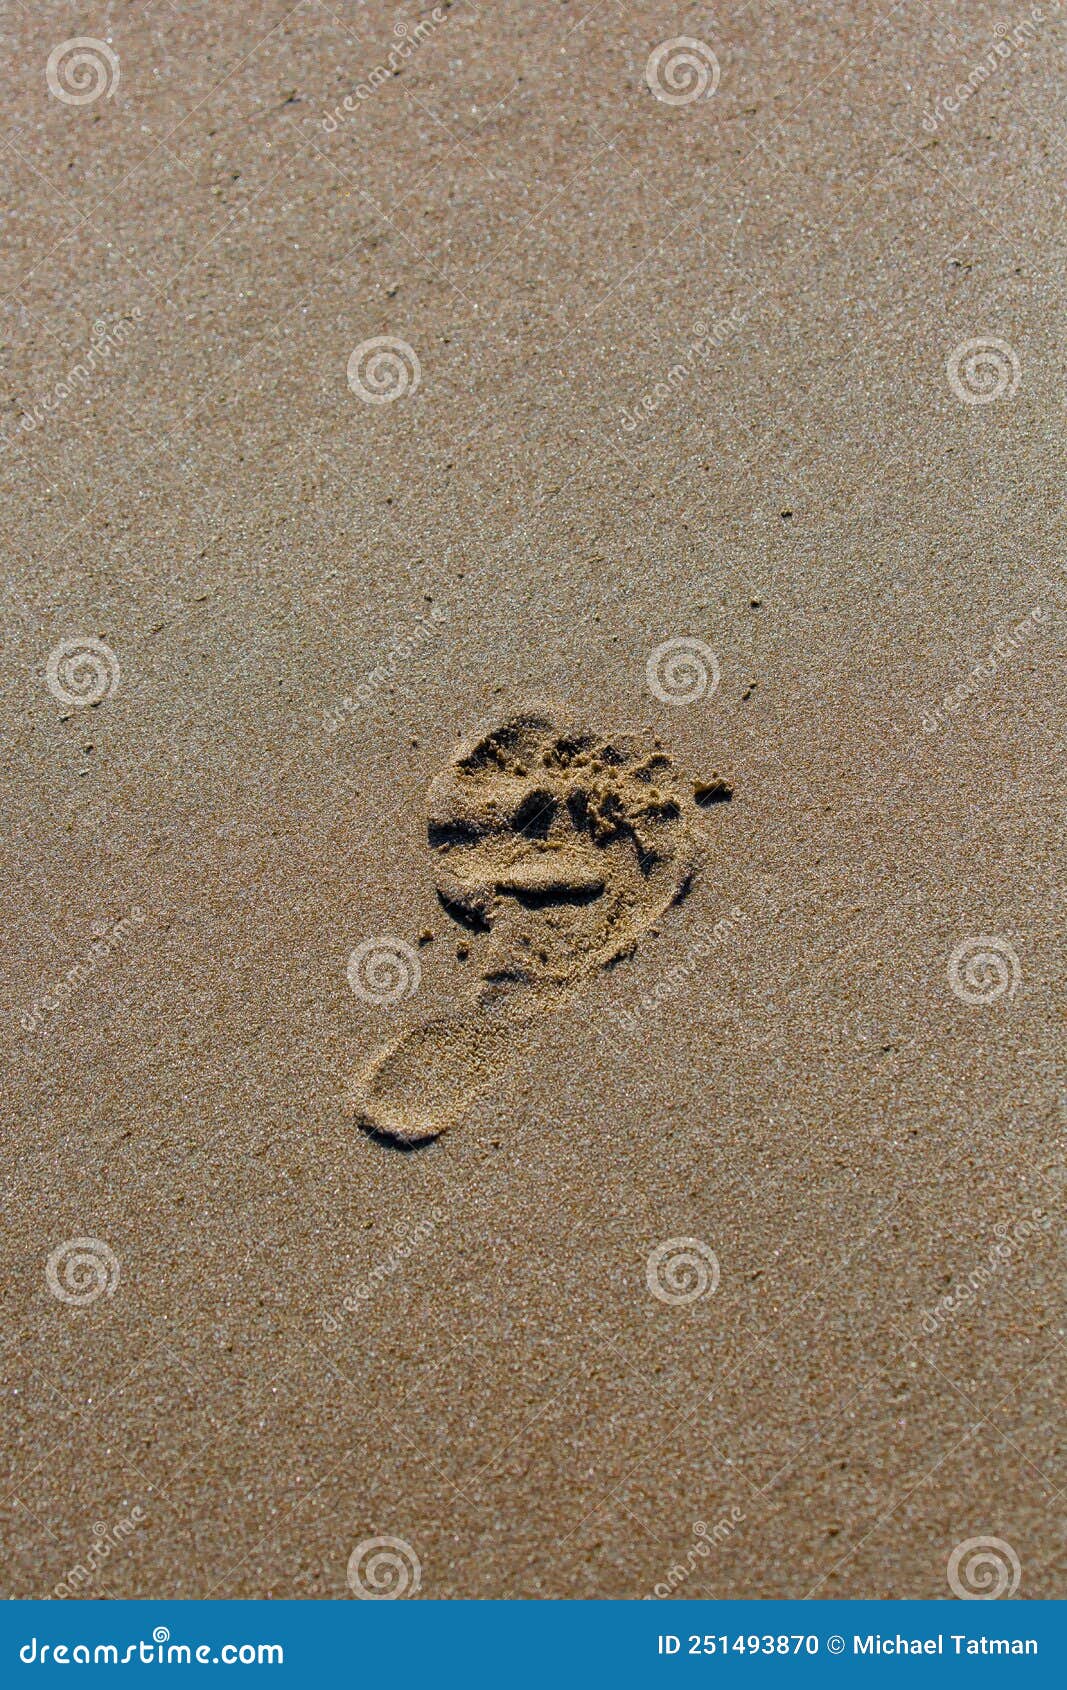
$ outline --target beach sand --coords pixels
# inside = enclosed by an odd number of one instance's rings
[[[4,1593],[180,1597],[438,1597],[950,1597],[983,1575],[972,1540],[996,1538],[994,1586],[1027,1598],[1063,1595],[1061,1227],[1064,1172],[1063,833],[1062,87],[1059,9],[903,5],[672,7],[255,5],[110,7],[96,24],[63,5],[8,10],[3,441],[5,995]],[[668,759],[700,863],[649,891],[623,833],[606,849],[583,824],[530,862],[511,843],[465,873],[494,919],[442,906],[432,796],[459,753],[535,699],[602,747],[625,736]],[[484,1031],[485,959],[506,903],[545,944]],[[61,44],[107,24],[76,80]],[[505,885],[559,848],[566,876]],[[368,1088],[400,1134],[365,1131]]]

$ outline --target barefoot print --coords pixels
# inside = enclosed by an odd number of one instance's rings
[[[455,1016],[428,1021],[409,1029],[373,1062],[355,1091],[354,1111],[366,1130],[410,1144],[440,1135],[511,1059],[533,1019],[565,1001],[588,978],[632,952],[644,932],[687,891],[701,859],[700,810],[732,794],[719,776],[686,786],[665,754],[626,734],[603,738],[542,708],[520,712],[460,747],[429,788],[427,829],[439,901],[468,932],[475,983]]]

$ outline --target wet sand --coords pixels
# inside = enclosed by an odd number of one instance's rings
[[[1063,515],[1060,15],[950,7],[734,8],[729,13],[542,6],[493,14],[464,0],[426,13],[381,7],[250,5],[236,15],[121,7],[80,81],[51,52],[88,23],[59,10],[9,12],[2,462],[6,1073],[3,1547],[6,1595],[353,1597],[375,1578],[417,1597],[949,1597],[952,1552],[992,1536],[1005,1587],[1026,1598],[1061,1596],[1063,1132]],[[701,810],[706,850],[685,894],[520,1029],[440,1134],[414,1148],[361,1130],[351,1088],[408,1028],[454,1021],[470,997],[484,942],[442,905],[427,805],[458,747],[538,696],[603,739],[630,732],[693,782],[726,780],[733,797]]]

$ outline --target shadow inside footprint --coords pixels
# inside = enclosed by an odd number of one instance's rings
[[[409,1149],[440,1135],[509,1062],[513,1043],[505,1028],[482,1024],[472,1016],[430,1020],[408,1029],[372,1062],[353,1096],[353,1108],[360,1125],[373,1136]]]
[[[521,1033],[536,1016],[566,1001],[582,982],[632,952],[643,933],[689,890],[700,859],[698,804],[712,788],[685,786],[665,754],[623,734],[606,740],[539,707],[518,713],[461,746],[429,788],[427,834],[440,904],[474,936],[478,951],[471,993],[456,1014],[411,1027],[375,1059],[357,1086],[352,1104],[360,1124],[371,1133],[410,1147],[444,1132],[521,1048]]]

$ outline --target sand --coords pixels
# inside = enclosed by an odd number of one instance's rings
[[[1062,968],[1064,552],[1062,438],[1062,17],[1055,8],[742,5],[722,11],[455,4],[424,12],[305,4],[8,11],[3,414],[6,1013],[3,1585],[6,1595],[551,1597],[948,1597],[983,1574],[977,1538],[994,1538],[995,1586],[1028,1599],[1062,1595],[1061,1234],[1065,1112]],[[603,745],[624,734],[677,771],[700,866],[639,901],[635,852],[601,867],[590,835],[562,841],[563,875],[508,888],[526,848],[464,883],[522,913],[551,980],[470,1032],[500,920],[469,928],[441,903],[442,854],[427,825],[461,748],[535,699]],[[351,1103],[385,1065],[399,1135],[365,1130]],[[107,36],[75,81],[62,43],[97,28]]]
[[[536,1036],[539,1017],[564,1012],[581,985],[630,956],[661,916],[689,894],[703,857],[715,848],[714,836],[695,832],[700,807],[733,797],[726,780],[683,782],[662,750],[618,733],[606,739],[556,712],[534,705],[510,714],[460,745],[428,791],[427,843],[435,858],[434,882],[441,909],[463,931],[455,950],[471,978],[456,1014],[414,1023],[398,1035],[353,1085],[351,1107],[356,1123],[372,1134],[407,1147],[439,1136],[465,1115],[470,1103]],[[394,1004],[414,994],[422,980],[418,956],[404,941],[375,939],[363,942],[349,963],[349,983],[363,1001]],[[433,929],[424,929],[419,943],[433,943]]]

